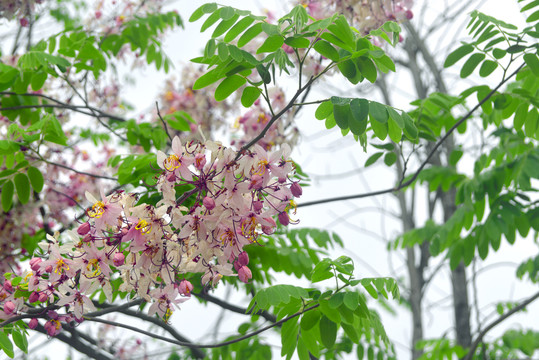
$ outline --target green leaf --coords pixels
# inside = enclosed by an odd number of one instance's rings
[[[224,42],[229,42],[233,40],[253,23],[255,19],[252,17],[246,17],[242,19],[231,28],[227,33],[224,38]]]
[[[470,56],[464,64],[460,72],[460,76],[461,78],[465,78],[472,74],[475,69],[479,64],[481,62],[485,59],[486,55],[482,53],[475,53]]]
[[[241,102],[243,106],[247,108],[253,105],[253,104],[258,98],[261,94],[260,90],[256,87],[251,86],[247,86],[243,91],[241,98]]]
[[[363,166],[367,167],[372,165],[385,153],[381,152],[379,152],[370,156],[365,163],[365,165]]]
[[[48,76],[47,73],[41,71],[37,71],[39,72],[34,73],[30,82],[32,90],[36,91],[40,90],[43,86]]]
[[[329,320],[324,314],[320,320],[320,335],[322,344],[327,348],[332,348],[335,343],[337,332],[337,324],[330,320]]]
[[[356,65],[355,64],[352,60],[345,60],[347,61],[340,62],[338,63],[338,67],[340,71],[347,79],[353,83],[355,83],[354,78],[356,77],[357,69]]]
[[[355,292],[346,292],[343,301],[345,306],[352,311],[355,311],[358,306],[359,302],[359,294]]]
[[[36,168],[32,166],[28,167],[27,172],[29,179],[33,189],[37,192],[41,192],[42,189],[44,184],[44,178],[41,172]]]
[[[221,61],[224,62],[229,58],[229,52],[228,47],[225,43],[221,42],[217,45],[218,55]]]
[[[258,54],[266,52],[274,52],[278,49],[281,48],[284,43],[284,38],[280,35],[274,35],[269,37],[268,37],[261,46],[257,49],[256,53]]]
[[[389,118],[388,123],[388,132],[390,139],[396,143],[399,143],[402,137],[402,131],[401,129],[393,118]]]
[[[7,356],[11,358],[15,357],[14,356],[13,344],[11,342],[8,336],[3,330],[4,329],[0,329],[0,348],[2,348]]]
[[[246,83],[246,79],[244,77],[237,75],[233,75],[226,78],[220,83],[216,89],[215,93],[215,97],[216,101],[221,101],[225,99],[242,86]]]
[[[497,62],[490,60],[485,60],[482,64],[480,68],[479,73],[481,77],[486,77],[489,75],[497,68],[498,64]]]
[[[364,99],[353,99],[350,104],[350,108],[352,115],[350,119],[349,126],[353,134],[358,135],[362,135],[365,131],[368,123],[369,105],[368,100]]]
[[[197,79],[193,85],[192,89],[194,90],[198,90],[208,86],[212,84],[217,81],[223,77],[225,75],[221,73],[221,69],[216,68],[211,70]]]
[[[533,73],[534,75],[539,77],[539,60],[536,55],[532,53],[528,53],[523,56],[524,60]]]
[[[317,108],[315,112],[315,118],[319,120],[323,120],[327,118],[333,111],[333,104],[329,101],[323,101]]]
[[[391,166],[395,163],[397,159],[397,155],[395,153],[391,152],[390,153],[386,153],[384,157],[384,162],[387,166]]]
[[[387,123],[388,119],[388,113],[386,109],[386,106],[374,101],[370,101],[369,108],[369,112],[372,117],[378,122],[383,124]]]
[[[284,43],[293,48],[305,48],[309,47],[310,43],[311,42],[307,39],[303,37],[298,35],[298,36],[289,37],[284,40]]]
[[[493,56],[497,59],[500,59],[504,57],[507,53],[506,51],[498,48],[494,48],[492,52]]]
[[[381,140],[385,140],[387,138],[388,132],[388,127],[387,123],[384,124],[372,119],[372,115],[371,118],[370,123],[375,136],[377,137]]]
[[[343,105],[333,104],[333,114],[336,122],[338,126],[342,129],[347,129],[349,125],[349,120],[351,117],[350,105],[346,104],[347,105]]]
[[[376,82],[377,76],[377,70],[372,60],[366,57],[360,57],[355,60],[357,67],[363,76],[372,83]]]
[[[338,51],[328,42],[324,40],[320,39],[320,40],[316,41],[313,47],[315,51],[316,51],[323,56],[330,60],[334,62],[339,62],[340,58]]]
[[[302,330],[308,330],[314,327],[319,321],[321,316],[320,312],[316,309],[303,313],[300,324]]]
[[[3,211],[6,212],[10,210],[12,205],[14,192],[14,185],[12,181],[11,180],[7,180],[4,184],[1,189],[1,200]]]
[[[12,331],[12,337],[14,342],[17,347],[25,353],[27,354],[28,352],[28,342],[25,334],[22,333],[18,331]]]
[[[515,54],[523,51],[527,49],[527,47],[522,45],[512,45],[506,49],[506,52],[510,54]]]
[[[539,20],[539,10],[537,11],[536,11],[529,16],[526,20],[526,22],[534,22],[538,20]]]
[[[196,9],[190,17],[188,22],[193,22],[199,19],[205,14],[209,13],[213,13],[217,8],[217,4],[215,3],[209,3],[203,5]]]
[[[222,35],[226,32],[235,24],[239,17],[239,15],[235,13],[233,9],[232,10],[232,12],[233,16],[227,19],[223,19],[223,13],[225,12],[225,9],[230,9],[232,8],[226,7],[228,8],[223,8],[221,11],[221,17],[223,20],[219,23],[212,34],[211,38],[216,38]]]
[[[26,174],[20,173],[19,173],[15,175],[14,179],[15,187],[17,191],[17,194],[19,199],[22,204],[26,204],[29,200],[30,194],[30,183],[28,178]]]
[[[203,32],[213,25],[221,18],[220,15],[220,9],[219,9],[215,11],[206,19],[206,20],[201,27],[200,33],[201,32]]]
[[[262,23],[257,23],[252,26],[246,31],[244,33],[239,39],[237,45],[240,48],[244,46],[257,36],[259,34],[262,32]]]
[[[235,8],[229,7],[231,6],[227,6],[222,8],[221,7],[220,16],[221,18],[225,20],[225,21],[230,19],[233,18],[236,13],[234,9]]]
[[[262,64],[258,64],[257,66],[256,64],[256,69],[260,76],[262,80],[265,84],[267,84],[271,83],[271,79],[272,79],[271,75],[267,68],[263,65]]]
[[[464,44],[449,54],[447,58],[444,63],[444,67],[446,68],[452,66],[462,58],[467,55],[473,52],[474,48],[472,45],[468,44]]]

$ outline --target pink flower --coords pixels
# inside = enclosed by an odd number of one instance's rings
[[[240,266],[244,266],[248,265],[249,261],[249,257],[247,253],[244,251],[238,255],[238,264],[239,262]]]
[[[191,291],[193,290],[193,286],[189,281],[184,279],[184,280],[181,281],[178,288],[180,294],[184,296],[191,296]]]
[[[11,301],[8,301],[4,303],[4,311],[7,315],[11,315],[15,310],[16,308],[15,304]]]
[[[114,265],[118,267],[124,264],[125,258],[124,254],[120,252],[118,252],[114,254],[113,261]]]
[[[252,274],[250,269],[246,266],[241,266],[239,270],[238,271],[238,275],[240,280],[245,283],[249,283],[247,282],[252,278]]]
[[[38,324],[38,320],[35,318],[33,318],[29,321],[28,326],[30,329],[34,329],[36,328]]]

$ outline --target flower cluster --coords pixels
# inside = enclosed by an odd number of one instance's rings
[[[34,11],[35,4],[41,4],[45,0],[0,0],[0,18],[13,19],[11,18],[17,17],[19,20],[21,26],[28,26],[29,22],[27,18],[28,14]]]
[[[402,21],[413,18],[413,12],[410,10],[413,5],[413,0],[321,0],[299,0],[309,11],[312,16],[318,19],[329,17],[336,12],[341,13],[352,21],[352,25],[358,28],[363,34],[367,34],[372,30],[378,28],[388,21]]]
[[[236,120],[235,128],[241,130],[241,137],[233,140],[232,145],[240,148],[258,135],[268,124],[272,117],[271,113],[264,107],[262,102],[259,98],[250,109]],[[287,144],[287,146],[293,146],[298,142],[299,131],[292,121],[293,114],[287,114],[282,118],[271,126],[263,138],[259,140],[258,144],[265,149],[268,150]],[[286,106],[285,100],[285,96],[281,88],[269,88],[269,97],[275,113]]]
[[[190,63],[184,66],[182,72],[178,87],[174,79],[169,79],[166,83],[164,90],[160,95],[159,105],[162,115],[175,113],[177,111],[184,111],[188,113],[195,122],[190,124],[191,132],[178,132],[177,135],[185,141],[197,136],[199,128],[206,137],[209,137],[225,124],[225,116],[231,114],[233,110],[230,102],[226,101],[217,102],[213,96],[217,84],[203,90],[192,90],[194,83],[200,76],[204,74],[204,67]],[[159,121],[156,115],[154,121]],[[174,130],[169,128],[169,132]]]
[[[108,300],[112,300],[112,280],[120,278],[122,283],[117,290],[135,295],[151,303],[149,315],[156,314],[167,321],[177,306],[189,298],[194,286],[185,278],[186,274],[202,273],[202,284],[214,287],[223,276],[238,276],[241,281],[247,282],[253,277],[248,266],[250,260],[242,247],[257,242],[261,234],[272,234],[276,227],[275,216],[283,226],[297,222],[290,217],[295,209],[294,198],[302,195],[301,186],[291,178],[295,167],[289,156],[290,149],[285,145],[278,151],[269,153],[257,144],[253,150],[239,155],[233,150],[214,142],[182,144],[176,136],[172,143],[172,154],[157,153],[157,162],[163,171],[156,179],[156,188],[162,197],[155,206],[138,202],[136,194],[119,191],[97,199],[87,192],[87,199],[93,204],[86,212],[89,219],[78,227],[77,231],[65,231],[71,240],[61,245],[55,237],[48,236],[48,242],[39,243],[46,254],[45,258],[33,258],[30,262],[30,269],[13,284],[8,277],[0,292],[0,318],[8,318],[27,310],[27,304],[56,306],[41,317],[45,317],[48,334],[54,336],[60,331],[63,322],[82,322],[83,314],[95,309],[89,296],[98,289],[102,289]],[[57,309],[64,306],[68,309],[65,315],[59,315]],[[29,326],[37,326],[34,320]]]

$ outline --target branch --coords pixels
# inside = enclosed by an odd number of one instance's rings
[[[215,304],[225,309],[239,314],[248,315],[252,314],[252,311],[229,303],[206,293],[196,293],[192,292],[193,295],[199,298]],[[265,311],[259,311],[253,315],[258,315],[271,322],[274,323],[277,321],[276,316],[264,310]]]
[[[104,112],[96,108],[86,105],[81,106],[71,105],[46,95],[33,93],[28,93],[18,94],[14,92],[2,91],[0,95],[21,96],[27,96],[40,97],[54,102],[59,105],[48,104],[34,105],[26,105],[11,107],[4,108],[0,109],[1,110],[14,110],[28,108],[63,108],[72,110],[89,116],[96,117],[95,113],[98,113],[100,116],[109,118],[113,120],[124,122],[127,120],[124,118]],[[81,109],[87,109],[93,112],[82,111]]]
[[[145,331],[135,327],[112,321],[95,318],[87,317],[84,318],[88,321],[98,322],[127,329],[160,340],[181,346],[193,348],[216,348],[236,343],[249,338],[253,337],[274,327],[279,326],[291,319],[301,315],[306,312],[316,308],[320,305],[318,304],[312,306],[287,317],[281,320],[252,332],[240,337],[220,343],[212,344],[195,344],[182,341],[179,341],[161,336],[150,332]]]
[[[484,328],[482,332],[478,335],[476,339],[473,343],[469,351],[463,359],[464,360],[471,360],[477,348],[482,341],[483,338],[486,334],[488,332],[506,319],[516,313],[524,309],[528,305],[534,301],[539,298],[539,291],[537,293],[506,313],[502,315],[497,319]]]
[[[331,202],[340,201],[363,198],[396,192],[408,186],[413,183],[424,169],[438,149],[460,125],[470,118],[475,111],[498,91],[500,87],[506,83],[511,78],[517,74],[525,65],[524,62],[510,75],[504,79],[488,94],[475,106],[466,114],[458,120],[434,146],[426,158],[421,164],[411,178],[404,182],[402,182],[397,186],[392,188],[365,193],[324,199],[301,203],[296,206],[303,207],[322,204]]]
[[[310,78],[308,82],[302,87],[298,89],[287,105],[278,113],[274,115],[262,131],[254,138],[250,142],[245,145],[238,151],[234,161],[237,161],[241,155],[245,153],[245,151],[251,147],[264,137],[267,132],[272,125],[289,110],[293,107],[295,102],[300,95],[314,83],[317,79],[331,68],[333,63],[332,63],[316,76]]]
[[[118,312],[123,314],[141,319],[141,320],[149,322],[160,327],[169,333],[173,337],[177,340],[185,343],[192,344],[192,342],[188,339],[176,331],[175,328],[158,318],[147,315],[143,313],[130,310],[122,310]],[[190,348],[193,356],[197,359],[204,359],[206,356],[206,354],[198,348],[186,345]]]
[[[92,347],[82,342],[72,333],[72,337],[69,337],[62,332],[58,334],[53,338],[60,340],[81,353],[86,355],[91,358],[98,360],[112,360],[113,358],[106,355],[98,351]],[[46,329],[40,324],[34,329],[34,330],[43,334],[48,335]]]

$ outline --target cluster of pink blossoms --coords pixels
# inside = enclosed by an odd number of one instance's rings
[[[264,107],[262,102],[259,98],[244,114],[237,118],[235,128],[241,131],[241,136],[232,140],[231,144],[239,149],[259,134],[268,124],[272,117],[271,113]],[[284,146],[285,143],[288,146],[293,146],[297,143],[299,135],[299,131],[292,120],[293,118],[293,113],[289,113],[276,122],[270,127],[265,135],[258,143],[262,147],[266,150],[270,150],[279,146]],[[269,97],[275,113],[286,105],[284,92],[279,88],[269,88]]]
[[[149,315],[157,314],[167,322],[176,305],[187,300],[194,286],[185,278],[185,274],[203,273],[202,284],[215,286],[223,276],[238,276],[241,281],[248,282],[252,275],[248,266],[249,258],[243,249],[245,245],[256,243],[261,234],[272,234],[277,226],[274,217],[284,226],[295,221],[290,218],[295,210],[294,198],[302,194],[301,186],[290,177],[294,175],[294,164],[289,158],[290,149],[285,145],[281,150],[269,153],[259,146],[238,156],[234,150],[210,141],[203,144],[191,142],[183,146],[177,136],[172,141],[172,154],[157,153],[157,162],[163,171],[157,179],[156,188],[163,196],[156,206],[137,203],[137,195],[120,191],[97,199],[87,192],[87,198],[93,204],[87,211],[89,220],[81,224],[76,231],[65,231],[70,240],[60,244],[57,237],[48,236],[48,242],[39,243],[46,254],[45,259],[35,257],[30,262],[31,270],[23,273],[21,281],[14,286],[10,280],[5,281],[0,292],[0,318],[4,319],[27,312],[29,302],[35,306],[49,305],[49,311],[35,316],[45,318],[48,334],[54,336],[61,330],[62,322],[83,321],[83,314],[96,309],[88,296],[101,288],[108,299],[112,301],[112,280],[120,277],[122,281],[119,291],[130,293],[152,303],[149,309]],[[192,189],[178,195],[176,188],[181,185],[190,185]],[[57,310],[64,306],[68,308],[65,315],[60,315]],[[195,201],[188,209],[184,204],[188,198]],[[37,327],[37,319],[31,319],[30,327]],[[26,295],[16,297],[16,290],[22,290]],[[50,310],[50,305],[57,305],[55,309]]]
[[[411,8],[413,5],[413,0],[300,0],[299,2],[304,5],[312,16],[318,19],[329,17],[336,12],[343,14],[351,21],[353,25],[364,34],[368,34],[372,30],[378,28],[388,21],[403,21],[407,19],[411,19],[413,15]]]
[[[192,117],[196,124],[190,123],[191,133],[187,132],[178,132],[177,134],[183,141],[190,140],[199,134],[198,130],[208,137],[225,124],[224,118],[234,111],[230,102],[226,101],[217,102],[213,96],[217,84],[211,86],[202,90],[192,90],[194,84],[197,79],[205,73],[205,69],[201,66],[189,63],[183,67],[180,84],[177,86],[174,79],[167,80],[164,90],[160,95],[159,106],[162,115],[171,114],[177,111],[185,111]],[[155,115],[155,121],[160,121]],[[169,127],[169,132],[175,131]]]
[[[44,0],[0,0],[0,18],[13,19],[11,18],[17,17],[19,20],[21,26],[28,26],[29,22],[27,15],[34,12],[35,4],[40,4],[44,2]]]

